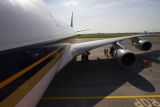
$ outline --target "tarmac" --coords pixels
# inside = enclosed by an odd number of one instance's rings
[[[122,44],[135,53],[137,57],[137,61],[135,65],[131,67],[127,68],[119,64],[118,60],[114,58],[110,58],[106,59],[104,55],[104,48],[110,47],[112,45],[107,45],[96,49],[91,51],[91,55],[89,57],[89,61],[81,61],[80,55],[77,58],[77,60],[70,63],[59,72],[55,77],[42,98],[37,107],[93,107],[160,107],[160,37],[149,37],[145,39],[152,41],[152,50],[146,52],[140,51],[131,45],[130,41],[126,40]],[[151,63],[151,67],[145,67],[143,63],[144,58],[149,60]],[[78,42],[94,40],[95,39],[78,39]]]

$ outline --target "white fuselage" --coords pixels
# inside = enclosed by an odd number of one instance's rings
[[[64,23],[60,20],[54,15],[46,9],[44,5],[42,5],[42,1],[38,0],[1,0],[0,3],[0,51],[15,48],[24,46],[34,44],[40,43],[48,41],[54,41],[58,40],[72,36],[76,35],[75,34],[74,30],[69,26]]]
[[[70,50],[69,52],[70,46],[66,41],[64,42],[61,40],[65,40],[68,38],[76,35],[76,32],[69,26],[64,23],[46,9],[41,0],[1,0],[0,3],[0,58],[2,54],[1,62],[5,61],[8,56],[12,58],[7,60],[10,62],[9,65],[5,65],[1,64],[4,69],[2,73],[2,78],[0,82],[0,86],[1,92],[5,93],[4,95],[0,94],[0,107],[10,107],[14,106],[21,107],[32,107],[36,105],[45,91],[51,81],[56,73],[62,68],[70,61],[72,60],[72,56]],[[56,50],[54,47],[58,48],[57,44],[64,47],[61,51]],[[23,80],[19,80],[23,83],[17,83],[17,86],[14,86],[20,77]],[[13,72],[12,67],[15,67],[15,73],[4,73],[7,72]],[[21,68],[23,63],[26,64],[24,68]],[[51,51],[45,52],[47,51],[43,47],[43,46],[48,48],[45,48]],[[38,65],[46,63],[43,67]],[[27,74],[32,75],[31,77],[27,77]],[[7,71],[8,68],[11,68],[10,71]],[[26,61],[24,60],[28,60],[28,66]],[[33,61],[29,66],[29,64],[33,59]],[[52,51],[52,44],[54,49]],[[37,72],[36,69],[40,69]],[[25,76],[28,78],[26,80]],[[44,61],[48,61],[47,63]],[[16,64],[16,66],[13,65]]]

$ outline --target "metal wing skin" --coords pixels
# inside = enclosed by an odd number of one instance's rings
[[[149,36],[149,34],[143,34],[141,35],[135,35],[123,37],[112,38],[99,40],[87,42],[81,43],[72,44],[71,49],[72,55],[75,56],[76,56],[83,53],[87,51],[90,51],[91,50],[107,44],[110,44],[115,42],[122,41],[128,39],[139,37],[145,36]]]

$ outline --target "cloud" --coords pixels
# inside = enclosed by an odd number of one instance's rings
[[[73,7],[78,5],[78,1],[68,1],[63,3],[61,3],[65,6]]]

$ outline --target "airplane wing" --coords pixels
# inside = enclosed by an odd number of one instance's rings
[[[144,34],[140,35],[136,35],[123,37],[112,38],[100,40],[93,41],[81,43],[73,44],[71,47],[71,52],[73,56],[74,57],[75,57],[81,54],[82,56],[82,60],[88,60],[89,51],[91,50],[107,44],[112,44],[112,47],[109,49],[105,49],[104,52],[106,56],[111,56],[118,59],[121,65],[126,66],[124,67],[129,67],[135,64],[136,60],[136,56],[135,56],[134,52],[133,52],[129,50],[120,43],[122,41],[126,39],[131,39],[132,43],[132,45],[139,49],[143,51],[148,51],[152,46],[151,42],[148,41],[141,38],[139,37],[144,36],[149,36],[149,34]]]
[[[81,54],[87,51],[90,51],[91,50],[107,44],[111,44],[115,42],[122,41],[126,39],[137,38],[135,37],[149,36],[149,34],[143,34],[139,35],[135,35],[122,37],[112,38],[104,39],[100,40],[92,41],[81,43],[72,44],[71,49],[73,57],[74,56],[80,55]]]

